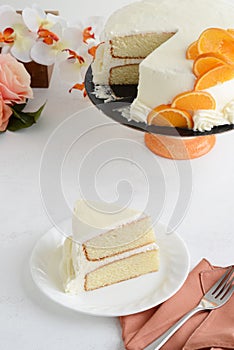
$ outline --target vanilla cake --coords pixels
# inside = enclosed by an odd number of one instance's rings
[[[208,28],[221,28],[225,30],[234,27],[234,7],[230,1],[220,0],[215,1],[211,0],[144,0],[132,3],[118,10],[108,19],[102,34],[102,42],[98,47],[92,67],[94,83],[99,85],[132,84],[138,84],[138,94],[131,107],[130,115],[133,120],[149,123],[148,116],[151,111],[159,106],[170,106],[175,98],[182,93],[193,91],[196,84],[196,77],[193,70],[194,61],[186,56],[186,52],[190,45],[198,40],[202,33]],[[192,111],[193,126],[194,130],[204,131],[218,125],[230,124],[234,123],[234,75],[223,81],[219,81],[213,86],[203,89],[207,93],[215,100],[215,108],[201,108]],[[230,31],[230,36],[234,34]]]
[[[63,249],[63,257],[61,262],[60,271],[65,292],[75,294],[85,291],[91,291],[99,288],[128,280],[145,274],[158,271],[159,265],[159,250],[155,240],[155,236],[150,217],[146,215],[130,209],[121,210],[117,207],[94,202],[79,200],[75,207],[73,219],[73,235],[64,240]]]

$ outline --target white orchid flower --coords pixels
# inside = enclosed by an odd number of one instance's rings
[[[95,54],[98,40],[101,29],[103,25],[103,19],[100,17],[91,17],[85,21],[85,23],[78,22],[76,25],[82,32],[82,37],[83,41],[82,45],[78,48],[78,52],[71,52],[71,50],[66,50],[69,56],[59,64],[60,75],[63,80],[68,81],[74,84],[70,91],[70,92],[74,89],[82,91],[84,96],[86,96],[86,93],[84,83],[85,76],[87,69],[91,63]]]
[[[98,16],[92,16],[88,18],[83,22],[78,21],[74,22],[74,25],[80,29],[83,33],[84,42],[87,43],[93,43],[93,45],[97,44],[100,40],[100,35],[103,28],[104,20],[102,17]]]
[[[41,64],[46,65],[50,65],[54,64],[57,59],[58,59],[60,55],[63,55],[63,50],[67,49],[76,50],[82,43],[82,33],[79,29],[75,28],[63,28],[60,23],[57,23],[49,30],[42,28],[39,29],[38,32],[39,39],[34,45],[31,50],[31,56],[34,61]]]
[[[79,55],[75,52],[70,50],[66,50],[69,55],[66,59],[60,62],[58,66],[60,71],[60,75],[62,79],[73,84],[73,85],[69,92],[72,92],[74,89],[82,91],[85,98],[86,92],[84,82],[86,73],[89,66],[92,62],[95,54],[96,48],[98,46],[93,46],[93,43],[91,43],[87,46],[84,42],[79,48]]]
[[[2,48],[2,53],[6,53],[10,52],[15,58],[23,62],[29,62],[32,60],[30,56],[30,52],[36,38],[35,34],[31,33],[25,25],[22,18],[20,14],[16,13],[14,9],[8,6],[0,7],[0,45]]]
[[[87,45],[83,44],[78,48],[78,53],[71,50],[65,50],[66,53],[67,51],[67,55],[64,60],[59,63],[58,67],[60,71],[60,75],[62,79],[68,82],[73,83],[74,83],[78,81],[83,82],[84,80],[87,69],[91,63],[92,61],[92,57],[88,52]]]
[[[89,66],[92,62],[95,55],[96,50],[97,46],[93,46],[93,41],[89,41],[89,43],[83,43],[78,49],[78,53],[71,50],[65,50],[69,56],[64,60],[60,62],[58,66],[60,73],[61,78],[66,81],[71,83],[73,85],[69,92],[76,90],[82,91],[85,98],[86,92],[84,82],[86,73]]]
[[[26,7],[22,12],[22,14],[23,20],[25,24],[31,32],[37,33],[40,28],[50,30],[56,23],[60,23],[63,28],[67,27],[67,23],[66,20],[61,17],[60,16],[49,13],[45,13],[42,9],[35,5],[32,5],[32,7]]]

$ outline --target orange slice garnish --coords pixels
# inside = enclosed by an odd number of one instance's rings
[[[234,29],[227,29],[227,32],[234,37]]]
[[[194,61],[193,70],[194,74],[198,77],[204,74],[210,70],[216,67],[226,64],[227,62],[226,58],[222,55],[217,53],[206,53],[208,54],[203,54],[198,56],[196,60]]]
[[[224,57],[227,62],[231,64],[234,64],[234,39],[233,37],[233,41],[230,41],[224,40],[219,50],[220,54]]]
[[[229,43],[233,42],[234,40],[234,39],[231,34],[227,31],[223,29],[219,28],[210,28],[206,30],[199,36],[198,43],[197,45],[199,54],[212,52],[216,52],[221,53],[220,51],[224,43],[224,42]]]
[[[170,107],[170,105],[160,105],[155,108],[150,112],[148,116],[147,121],[149,125],[166,126],[170,126],[183,128],[187,128],[191,129],[193,126],[193,121],[191,116],[187,111],[183,111],[175,108]]]
[[[197,41],[196,41],[192,43],[188,48],[186,52],[186,58],[189,59],[194,60],[198,57],[199,53],[198,50]]]
[[[202,109],[215,109],[216,107],[216,103],[214,99],[209,93],[202,91],[192,91],[188,92],[182,93],[175,97],[171,105],[172,108],[176,108],[178,109],[190,111],[194,111]]]
[[[214,68],[198,78],[195,84],[194,88],[196,91],[201,90],[199,91],[204,90],[216,85],[220,83],[223,83],[229,80],[234,79],[234,67],[226,64],[226,65],[219,66],[215,68]]]

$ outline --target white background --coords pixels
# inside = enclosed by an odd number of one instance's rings
[[[66,92],[67,88],[61,84],[55,72],[50,90],[35,91],[35,99],[31,107],[37,107],[47,98],[47,103],[44,113],[38,124],[30,129],[16,133],[8,132],[0,136],[0,193],[1,197],[0,220],[0,349],[7,350],[19,349],[26,350],[68,349],[73,350],[122,350],[121,330],[117,319],[91,317],[70,311],[54,304],[38,291],[31,279],[29,271],[29,257],[35,243],[52,225],[43,207],[40,191],[39,181],[40,161],[43,149],[48,139],[57,126],[72,114],[91,106],[88,100],[83,101],[75,92],[70,95]],[[234,212],[233,208],[234,188],[233,184],[234,172],[234,134],[231,132],[217,137],[217,144],[213,151],[204,157],[191,162],[193,187],[191,203],[183,221],[177,230],[187,244],[191,255],[191,268],[203,257],[207,257],[214,265],[225,265],[233,263],[234,223]],[[92,15],[108,15],[115,9],[130,2],[122,0],[114,2],[104,0],[94,1],[41,1],[37,2],[44,9],[58,9],[63,16],[71,20],[84,19]],[[176,163],[152,156],[163,170],[166,189],[166,203],[162,215],[163,222],[170,218],[170,205],[176,198],[178,191],[178,184],[174,178]],[[144,148],[142,133],[119,126],[113,126],[113,137],[123,137],[142,146],[141,157],[149,151]],[[100,125],[110,120],[95,112],[94,108],[77,115],[81,129],[93,124]],[[97,143],[105,137],[105,128],[98,128],[92,136],[92,141]],[[136,196],[143,191],[140,177],[133,175]],[[8,4],[21,8],[32,3],[28,1],[9,0]],[[125,165],[118,164],[116,178],[121,177],[125,170]],[[89,148],[89,143],[81,142],[80,146],[83,150]],[[105,198],[105,187],[100,185]],[[138,155],[133,153],[133,159],[137,160]],[[107,181],[106,185],[111,187],[113,184]],[[55,197],[54,206],[58,204]],[[131,151],[127,155],[130,160]]]

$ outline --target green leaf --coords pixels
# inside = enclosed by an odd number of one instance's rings
[[[45,102],[37,111],[33,112],[27,112],[27,116],[28,115],[34,118],[34,121],[37,122],[40,117],[43,110],[46,104]]]
[[[21,129],[30,127],[31,126],[36,123],[40,116],[45,106],[45,104],[38,109],[38,110],[34,112],[23,112],[16,109],[15,106],[11,108],[13,113],[9,121],[9,123],[7,129],[11,131],[16,131]]]
[[[22,103],[24,104],[16,104],[13,106],[11,106],[11,109],[17,112],[19,112],[23,111],[23,110],[25,107],[27,103]]]
[[[32,126],[35,122],[33,118],[29,116],[25,115],[23,115],[23,112],[17,114],[14,112],[10,119],[7,129],[11,131],[15,131]]]

